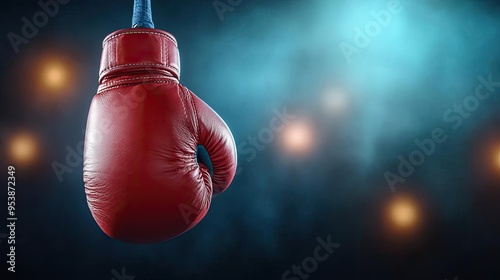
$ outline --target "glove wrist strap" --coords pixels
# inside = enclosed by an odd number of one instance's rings
[[[119,76],[121,72],[134,72],[138,71],[167,72],[177,79],[180,79],[180,59],[176,39],[170,34],[164,31],[158,29],[144,28],[134,28],[115,31],[106,37],[103,43],[103,50],[100,68],[100,83],[106,78],[112,76]]]

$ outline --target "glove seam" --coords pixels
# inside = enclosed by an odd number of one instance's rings
[[[184,98],[181,98],[183,102],[182,101],[184,107],[184,103],[185,102],[187,101],[190,104],[189,97],[190,92],[186,88],[181,86],[180,89],[182,91]],[[194,121],[191,119],[192,124],[195,131],[198,133],[197,119],[195,115],[194,117]],[[186,107],[183,108],[185,109],[186,115],[186,120],[189,120]],[[196,111],[192,109],[194,108],[190,108],[191,110],[190,115],[193,117],[192,111]],[[198,143],[198,135],[196,135],[196,139]],[[179,95],[180,97],[180,92]]]
[[[152,80],[154,81],[141,82],[135,83],[131,83],[119,85],[112,86],[104,88],[100,90],[98,90],[97,94],[102,94],[110,90],[122,87],[126,87],[131,86],[142,84],[151,83],[174,83],[174,81],[168,80]]]
[[[130,63],[128,64],[122,64],[114,66],[109,67],[109,66],[101,71],[100,74],[102,76],[104,72],[120,67],[129,66],[163,66],[174,69],[177,73],[180,70],[175,67],[168,64],[160,63]]]
[[[118,80],[114,81],[105,82],[102,86],[109,86],[116,85],[119,83],[126,81],[136,80],[149,79],[159,79],[166,78],[163,76],[148,76],[144,77],[139,77],[123,79]]]
[[[163,57],[164,47],[163,40],[160,40],[160,60],[163,64],[164,60],[164,55]],[[167,58],[169,57],[168,54],[168,47],[167,50]]]
[[[183,104],[187,101],[189,103],[190,103],[189,99],[190,93],[185,87],[181,86],[178,89],[178,94],[182,104],[185,114],[186,121],[189,121],[190,119],[188,116],[188,113],[186,107],[187,104]],[[193,125],[194,130],[198,135],[197,134],[195,138],[196,140],[196,145],[198,145],[199,139],[197,120],[197,116],[195,114],[194,118],[194,122],[191,118],[191,124]],[[193,110],[195,112],[197,111],[190,107],[191,111],[189,115],[191,115],[193,118],[192,114]],[[192,161],[196,163],[196,159],[194,156]],[[181,94],[181,90],[182,92],[182,97]]]
[[[189,120],[186,108],[184,102],[186,101],[182,98],[181,93],[182,88],[180,87],[178,87],[177,90],[178,95],[182,105],[184,113],[186,120],[187,122],[188,118]]]
[[[163,79],[165,79],[165,76],[150,76],[148,77],[140,77],[124,79],[113,81],[106,82],[101,85],[102,88],[106,88],[111,86],[115,86],[127,81],[141,80],[146,79],[155,79],[156,81],[160,81]],[[168,79],[167,77],[166,79]]]
[[[126,32],[114,35],[104,40],[103,45],[107,43],[111,40],[116,39],[116,38],[124,35],[133,34],[151,34],[160,36],[164,37],[168,39],[172,42],[177,46],[177,44],[176,40],[169,36],[168,35],[157,32],[138,31],[129,31],[127,32]]]
[[[194,115],[194,120],[195,130],[197,134],[196,137],[198,143],[200,139],[200,129],[198,119],[198,114],[196,108],[196,107],[192,98],[192,93],[188,91],[186,94],[186,95],[189,100],[190,104],[191,104]]]

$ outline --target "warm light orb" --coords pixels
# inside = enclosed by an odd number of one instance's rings
[[[11,159],[17,164],[28,164],[33,162],[37,155],[38,144],[36,138],[32,135],[28,133],[24,132],[25,133],[20,133],[14,136],[11,140],[9,146],[9,150]]]
[[[416,216],[416,213],[414,207],[410,204],[406,202],[399,202],[392,206],[392,218],[395,224],[402,227],[407,227],[413,224],[415,220]]]
[[[75,88],[75,79],[76,75],[75,70],[75,66],[72,61],[66,58],[62,55],[54,54],[46,54],[40,56],[35,64],[36,66],[33,73],[35,82],[30,90],[37,93],[39,98],[39,101],[51,103],[56,102],[63,101],[70,97]]]
[[[282,137],[285,149],[289,152],[293,154],[302,154],[308,152],[312,148],[313,142],[313,134],[311,126],[305,122],[301,121],[296,121],[298,122],[289,123],[285,128],[283,132]]]
[[[499,169],[500,169],[500,149],[499,149],[496,156],[496,162]]]
[[[419,216],[418,213],[419,212],[418,207],[415,202],[408,198],[398,198],[390,203],[389,210],[389,218],[393,226],[400,229],[408,229],[413,227],[417,224]]]
[[[54,63],[46,66],[46,68],[43,73],[44,79],[46,85],[48,89],[58,90],[64,87],[67,81],[66,72],[66,71],[62,65],[58,63]]]

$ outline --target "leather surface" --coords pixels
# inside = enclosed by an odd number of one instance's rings
[[[128,242],[143,243],[164,241],[179,235],[193,227],[204,217],[210,206],[213,195],[223,192],[230,185],[236,170],[236,148],[233,137],[227,125],[211,108],[179,82],[179,57],[175,39],[168,33],[154,29],[126,29],[111,34],[104,43],[99,90],[92,102],[88,118],[84,155],[84,181],[88,204],[92,214],[101,229],[110,237]],[[197,162],[196,150],[199,145],[205,147],[213,166],[213,176],[203,164]]]

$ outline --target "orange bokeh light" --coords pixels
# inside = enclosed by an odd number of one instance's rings
[[[500,136],[495,129],[489,129],[484,131],[478,132],[471,153],[472,166],[474,174],[478,181],[475,185],[476,187],[492,185],[496,190],[500,179]]]
[[[286,126],[283,132],[282,137],[284,147],[286,151],[292,154],[298,154],[300,155],[309,152],[312,148],[313,144],[313,133],[311,125],[305,122],[301,121],[297,121],[291,123]]]
[[[15,134],[10,141],[8,148],[11,160],[15,163],[25,165],[32,163],[36,158],[38,154],[38,145],[36,137],[31,134],[26,132]]]
[[[406,231],[410,231],[417,228],[420,222],[421,217],[421,211],[420,207],[416,201],[412,198],[408,196],[397,196],[388,203],[386,215],[391,229],[397,232]]]
[[[409,227],[414,224],[417,217],[416,208],[410,202],[406,201],[396,201],[391,207],[391,218],[393,222],[396,226],[404,228]]]
[[[496,163],[498,167],[499,170],[500,168],[500,149],[498,149],[496,156]]]
[[[76,75],[74,63],[70,60],[59,54],[44,54],[35,59],[36,63],[32,73],[33,78],[35,82],[30,89],[31,92],[36,92],[39,99],[43,104],[64,101],[72,96],[72,92],[76,89]]]
[[[67,75],[65,67],[61,64],[56,62],[45,66],[46,68],[42,74],[43,76],[42,78],[46,87],[55,90],[59,90],[63,88],[67,82]]]

